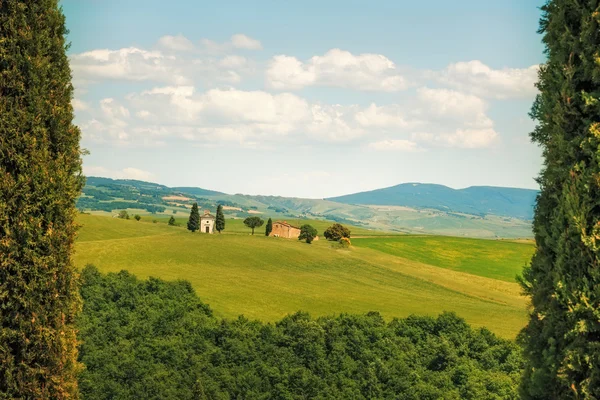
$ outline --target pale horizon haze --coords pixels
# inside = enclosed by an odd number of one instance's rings
[[[406,1],[198,2],[190,0],[157,1],[62,0],[71,44],[69,52],[75,90],[75,122],[82,130],[82,146],[91,152],[83,158],[85,175],[144,180],[171,186],[194,186],[223,192],[313,198],[330,197],[414,182],[441,184],[457,189],[472,186],[496,186],[538,189],[535,179],[542,166],[541,150],[528,139],[536,123],[527,116],[536,95],[537,70],[545,58],[538,29],[541,1]]]

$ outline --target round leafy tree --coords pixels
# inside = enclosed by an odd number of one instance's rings
[[[326,239],[334,241],[338,241],[343,238],[350,238],[351,233],[349,229],[338,223],[335,223],[324,231],[324,235]]]
[[[252,230],[252,235],[254,235],[254,230],[264,224],[264,219],[263,221],[260,217],[254,216],[250,217],[247,217],[243,222],[246,226]]]
[[[300,234],[298,238],[300,240],[305,240],[308,244],[312,243],[312,242],[317,235],[318,233],[316,229],[310,225],[306,224],[301,226],[300,230]]]

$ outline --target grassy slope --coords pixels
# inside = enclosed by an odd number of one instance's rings
[[[355,246],[364,247],[380,251],[392,255],[439,267],[445,268],[514,283],[516,275],[521,273],[522,269],[530,260],[534,249],[531,244],[488,240],[433,236],[405,236],[403,237],[379,238],[360,238],[352,240]]]
[[[204,301],[210,304],[218,315],[232,317],[243,314],[251,318],[272,321],[297,310],[306,310],[314,315],[377,310],[387,317],[400,317],[412,314],[437,314],[445,310],[455,311],[475,326],[486,326],[504,337],[513,337],[525,322],[525,303],[516,284],[425,264],[416,251],[410,260],[360,245],[350,250],[337,250],[324,240],[309,245],[292,240],[235,234],[212,235],[192,234],[180,227],[84,215],[79,219],[83,225],[78,243],[75,261],[79,267],[91,262],[104,272],[126,269],[141,277],[156,276],[166,279],[185,279],[190,281]],[[426,260],[444,267],[444,260]],[[485,247],[471,250],[474,255],[485,251]],[[522,251],[521,244],[507,243]],[[468,269],[469,262],[458,269]],[[236,230],[231,223],[229,232]],[[464,241],[464,248],[471,243]],[[423,251],[430,252],[425,245]]]

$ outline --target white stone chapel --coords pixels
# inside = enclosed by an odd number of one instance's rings
[[[215,221],[216,220],[215,216],[211,215],[209,211],[208,210],[204,210],[204,214],[200,218],[200,231],[201,233],[205,233],[212,234],[214,229]]]

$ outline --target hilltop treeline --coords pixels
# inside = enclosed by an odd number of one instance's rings
[[[522,366],[519,350],[514,343],[499,338],[486,329],[474,330],[454,314],[445,313],[437,317],[412,317],[385,322],[377,312],[364,315],[343,315],[314,319],[304,313],[296,313],[274,324],[267,324],[240,317],[234,320],[222,320],[214,317],[210,308],[200,300],[187,281],[167,282],[158,279],[140,280],[126,271],[106,275],[100,274],[96,268],[89,266],[82,271],[83,312],[79,319],[80,359],[86,367],[80,378],[80,390],[85,399],[233,399],[360,398],[429,399],[516,399],[516,388]]]

